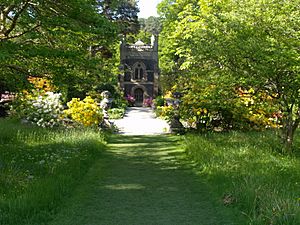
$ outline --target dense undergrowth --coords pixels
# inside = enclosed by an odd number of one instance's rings
[[[197,163],[197,170],[202,177],[206,178],[207,182],[211,185],[211,190],[217,193],[225,205],[232,207],[237,207],[249,220],[249,224],[261,225],[266,224],[279,225],[300,224],[300,159],[299,154],[289,155],[283,155],[279,153],[280,145],[274,138],[272,132],[230,132],[226,133],[210,133],[198,135],[186,135],[185,140],[186,150],[190,158]],[[298,142],[296,146],[300,146]]]
[[[26,125],[22,125],[18,122],[10,120],[0,119],[0,126],[0,225],[21,224],[42,224],[50,219],[65,198],[71,194],[74,188],[85,174],[93,162],[105,147],[104,135],[91,129],[75,130],[76,129],[68,130],[46,129]]]

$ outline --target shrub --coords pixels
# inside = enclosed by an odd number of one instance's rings
[[[153,101],[153,102],[155,106],[156,107],[160,106],[164,106],[165,102],[165,101],[164,97],[160,96],[157,96]]]
[[[127,101],[129,106],[134,106],[135,102],[135,98],[132,96],[128,94],[125,98]]]
[[[103,115],[101,111],[101,109],[93,99],[89,96],[88,96],[82,101],[81,102],[79,98],[74,98],[69,102],[67,103],[68,109],[64,110],[64,112],[65,116],[70,118],[72,120],[84,126],[96,126],[100,124],[103,119]]]
[[[146,107],[152,107],[153,103],[153,99],[151,97],[149,98],[145,98],[143,102],[143,106]]]
[[[118,119],[123,118],[125,113],[125,109],[123,108],[113,108],[108,110],[109,118],[112,119]]]
[[[162,118],[168,121],[169,121],[174,117],[175,111],[174,107],[171,105],[167,106],[158,106],[155,111],[156,115],[157,116]]]
[[[251,88],[245,88],[219,87],[215,85],[209,85],[206,87],[194,87],[194,90],[186,90],[182,99],[182,103],[180,106],[180,110],[181,118],[186,121],[186,123],[190,128],[201,129],[213,129],[217,128],[226,129],[255,129],[274,128],[280,126],[280,112],[275,98],[271,97],[271,94],[256,90],[256,91]]]
[[[18,100],[14,103],[12,108],[13,114],[19,118],[25,119],[27,121],[37,125],[41,127],[53,127],[58,126],[62,124],[62,120],[63,108],[62,103],[60,99],[61,95],[60,93],[34,91],[32,94],[25,93],[18,96]]]

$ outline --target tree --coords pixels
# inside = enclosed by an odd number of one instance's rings
[[[141,30],[142,30],[151,34],[155,35],[159,35],[162,29],[161,23],[159,17],[150,16],[149,18],[145,19],[140,19],[139,21],[141,25]]]
[[[137,33],[139,29],[138,19],[137,15],[139,11],[136,0],[113,0],[115,1],[109,0],[103,0],[105,1],[100,1],[102,2],[101,6],[103,13],[109,20],[113,21],[119,25],[120,33],[121,33],[126,36],[127,35],[131,33]]]
[[[153,35],[154,35],[158,36],[161,30],[161,23],[159,18],[155,17],[150,17],[146,19],[145,18],[141,18],[138,20],[139,24],[139,29],[137,33],[133,33],[127,36],[127,41],[130,43],[134,43],[138,40],[140,40],[145,43],[150,43],[151,37]]]
[[[177,0],[179,1],[164,0],[159,6],[160,14],[163,19],[162,39],[166,45],[163,47],[161,59],[162,72],[179,79],[178,84],[183,84],[182,80],[193,80],[194,76],[200,81],[210,82],[214,85],[219,85],[223,83],[232,84],[232,88],[237,87],[252,87],[256,90],[266,93],[276,99],[282,114],[282,137],[286,151],[291,151],[294,133],[299,124],[300,113],[299,102],[299,86],[300,82],[299,71],[299,22],[299,1],[288,0],[283,2],[278,0],[258,1],[254,0],[248,1],[229,1],[225,0],[213,1]],[[186,90],[191,93],[198,90]],[[183,73],[186,78],[181,78]]]
[[[0,7],[0,64],[1,90],[15,91],[22,90],[28,83],[27,78],[30,76],[46,77],[62,89],[65,89],[70,95],[71,92],[76,95],[83,94],[93,87],[100,83],[116,81],[116,77],[113,73],[116,66],[117,54],[112,57],[112,53],[116,53],[116,49],[115,45],[122,22],[117,22],[112,18],[108,18],[104,11],[114,11],[115,18],[122,15],[117,13],[117,9],[123,1],[117,0],[113,1],[98,1],[78,0],[66,1],[60,0],[56,1],[44,0],[6,0],[1,2]],[[89,49],[94,53],[92,58]],[[112,5],[104,5],[108,2]]]

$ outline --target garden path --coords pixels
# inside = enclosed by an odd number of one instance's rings
[[[131,107],[126,110],[126,113],[123,119],[116,120],[114,122],[118,129],[120,134],[129,135],[153,135],[164,134],[169,132],[169,126],[167,122],[161,119],[155,117],[155,115],[152,109],[151,108],[141,107]]]
[[[137,135],[139,136],[111,135],[107,151],[103,152],[83,180],[73,196],[66,204],[62,211],[56,215],[51,225],[171,225],[223,225],[244,224],[233,210],[222,205],[220,200],[216,199],[204,182],[193,171],[190,164],[185,163],[183,150],[179,143],[181,137],[169,135],[147,136]]]

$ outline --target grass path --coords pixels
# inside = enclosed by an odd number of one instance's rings
[[[120,136],[116,135],[111,138],[108,151],[97,162],[89,172],[79,188],[75,191],[75,195],[55,218],[51,225],[174,225],[207,225],[244,224],[231,209],[218,205],[208,189],[186,164],[185,166],[180,159],[182,152],[177,142],[179,138],[171,136]]]

